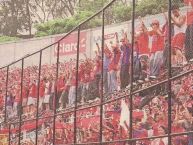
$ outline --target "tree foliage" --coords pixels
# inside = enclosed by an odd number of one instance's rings
[[[0,34],[8,36],[16,36],[25,32],[31,33],[32,28],[35,28],[37,32],[36,32],[35,36],[37,37],[50,35],[64,33],[69,31],[76,26],[81,22],[89,17],[102,8],[110,0],[12,0],[8,1],[0,2]],[[107,9],[105,11],[105,24],[110,24],[122,22],[130,20],[132,16],[132,3],[127,0],[119,0]],[[167,5],[168,1],[164,0],[142,0],[137,2],[135,7],[136,11],[136,18],[139,16],[143,17],[149,15],[161,13],[161,7],[167,9]],[[82,29],[93,28],[101,25],[101,14],[100,14],[82,26]],[[173,4],[178,4],[182,6],[182,0],[172,0]]]
[[[28,20],[29,18],[27,14],[27,10],[25,0],[13,0],[9,1],[4,1],[0,3],[0,17],[1,15],[0,22],[0,33],[4,34],[2,35],[13,36],[17,36],[19,32],[21,32],[25,30],[28,30]]]
[[[85,11],[81,11],[80,13],[76,14],[72,17],[64,19],[58,19],[35,25],[35,27],[37,30],[36,36],[38,37],[50,35],[56,34],[65,33],[69,31],[75,27],[80,23],[86,19],[94,14],[93,12]],[[97,17],[96,17],[81,27],[81,29],[91,28],[96,27],[101,25],[101,19]]]

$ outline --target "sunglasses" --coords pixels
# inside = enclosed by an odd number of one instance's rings
[[[152,25],[160,25],[157,23],[152,23]]]

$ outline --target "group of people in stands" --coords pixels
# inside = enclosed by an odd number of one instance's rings
[[[163,28],[158,19],[152,19],[150,26],[150,30],[143,21],[141,17],[137,18],[139,23],[135,29],[133,49],[133,59],[131,59],[132,45],[128,38],[128,34],[124,32],[121,37],[115,32],[115,40],[108,45],[105,41],[104,50],[104,55],[102,55],[102,50],[97,42],[97,49],[95,58],[89,58],[85,54],[85,59],[79,60],[78,72],[76,69],[76,60],[71,59],[70,61],[60,62],[59,65],[58,78],[56,78],[56,64],[45,64],[41,66],[41,74],[39,80],[39,66],[33,66],[25,67],[23,71],[23,76],[21,76],[22,70],[19,68],[9,69],[8,80],[6,80],[6,70],[0,70],[0,108],[1,122],[3,122],[5,116],[7,122],[19,121],[19,116],[22,112],[22,120],[36,118],[38,113],[38,117],[44,118],[46,116],[53,115],[53,110],[57,109],[58,113],[68,108],[74,107],[76,100],[78,105],[92,105],[99,104],[101,96],[107,97],[115,95],[114,93],[118,91],[123,91],[129,88],[131,82],[130,77],[133,68],[133,84],[142,84],[153,80],[157,80],[163,76],[168,67],[169,49],[168,45],[169,31],[168,19],[164,11],[162,16],[166,19]],[[132,138],[138,138],[167,135],[168,131],[168,106],[167,85],[134,95],[132,123],[133,131]],[[187,14],[182,13],[177,5],[172,5],[171,46],[171,56],[172,68],[186,68],[187,66],[192,69],[191,63],[193,60],[193,0],[183,0],[187,7]],[[193,75],[190,74],[172,82],[172,125],[172,133],[193,131]],[[103,121],[102,125],[103,131],[102,137],[104,141],[108,141],[124,139],[128,139],[130,135],[130,104],[127,98],[103,105]],[[77,112],[77,141],[80,143],[95,142],[99,141],[100,131],[100,106],[78,111]],[[73,143],[74,118],[73,113],[56,116],[55,137],[56,144],[68,144]],[[38,129],[40,133],[38,140],[39,143],[46,144],[53,142],[53,120],[48,119],[44,119],[38,122]],[[177,145],[193,145],[193,134],[179,136],[172,136],[172,144]],[[168,137],[163,137],[147,140],[135,141],[135,145],[168,145]],[[27,131],[26,126],[30,124],[35,124],[35,120],[22,123],[21,131]],[[11,139],[15,138],[19,127],[14,125],[10,128],[17,130],[11,134]],[[32,125],[30,130],[36,130],[36,125]],[[133,60],[133,67],[131,70],[131,60]],[[118,143],[111,144],[128,144],[129,143]]]

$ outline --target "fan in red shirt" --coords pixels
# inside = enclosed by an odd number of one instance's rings
[[[172,39],[173,56],[173,58],[174,64],[178,64],[177,65],[181,63],[186,64],[186,59],[182,52],[184,47],[185,36],[186,26],[186,16],[184,16],[184,15],[180,13],[179,7],[177,5],[173,5],[172,8],[172,18],[171,16],[173,23],[174,21],[174,37]]]
[[[29,92],[28,100],[27,104],[29,108],[28,111],[28,112],[32,112],[32,108],[33,110],[35,106],[36,108],[35,104],[36,106],[37,98],[37,92],[38,90],[36,80],[33,80],[33,81],[30,87]]]
[[[153,37],[152,38],[151,56],[150,59],[150,77],[154,79],[155,78],[160,75],[160,71],[163,64],[163,57],[164,41],[164,34],[160,28],[160,24],[159,21],[155,19],[156,20],[153,20],[151,24],[152,30],[148,32],[149,36]]]
[[[144,24],[144,23],[141,18],[142,17],[139,17],[140,23],[139,29],[136,33],[136,40],[138,47],[138,51],[137,51],[139,55],[145,55],[149,56],[149,52],[150,53],[148,46],[149,48],[149,36],[147,30],[147,29]]]
[[[112,55],[108,70],[108,84],[109,92],[112,92],[117,90],[118,88],[118,82],[117,77],[118,65],[120,60],[121,54],[121,52],[119,48],[118,41],[118,35],[119,34],[115,33],[116,39],[116,44],[111,46],[112,50]]]
[[[45,87],[45,81],[44,83],[45,79],[44,77],[44,79],[40,81],[39,94],[39,106],[38,106],[40,110],[44,109],[42,107],[44,97]]]

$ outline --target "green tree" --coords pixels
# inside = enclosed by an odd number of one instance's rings
[[[72,17],[64,19],[58,19],[46,22],[47,23],[36,24],[35,27],[37,29],[37,33],[34,35],[37,37],[45,36],[50,35],[64,33],[66,33],[75,27],[80,23],[86,19],[94,14],[93,12],[85,11],[81,11],[81,12],[76,14]],[[101,19],[98,17],[96,17],[81,27],[81,29],[84,29],[96,27],[101,25]]]
[[[0,33],[4,34],[2,35],[13,36],[17,36],[19,32],[21,32],[24,30],[28,30],[29,28],[28,24],[29,25],[28,21],[29,19],[29,15],[27,14],[26,7],[26,1],[24,0],[13,0],[9,1],[4,1],[0,3],[0,17],[1,15],[0,22]]]

